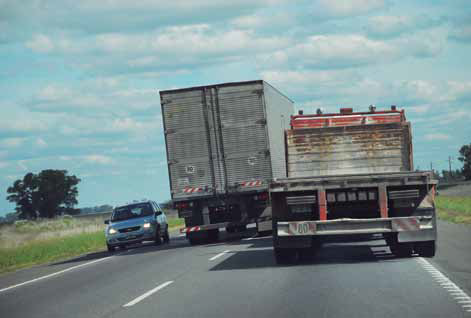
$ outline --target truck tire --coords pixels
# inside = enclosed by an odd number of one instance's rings
[[[391,244],[390,248],[393,254],[400,258],[411,257],[413,252],[413,247],[411,243],[396,243],[392,245]]]
[[[247,229],[247,225],[241,225],[237,226],[237,232],[245,232]]]
[[[212,230],[208,230],[207,234],[208,236],[208,241],[211,242],[217,242],[219,238],[219,229],[214,229]]]
[[[199,237],[198,237],[193,233],[187,233],[187,238],[191,246],[192,245],[196,245],[200,243],[201,241]]]
[[[415,252],[420,256],[422,257],[426,257],[430,258],[435,256],[436,250],[436,242],[434,241],[425,241],[423,242],[419,242],[415,243],[414,248]]]
[[[115,247],[108,244],[107,243],[107,248],[108,252],[113,253],[115,251]]]
[[[282,265],[287,265],[292,264],[296,261],[297,255],[297,251],[296,249],[284,248],[276,248],[275,246],[274,250],[275,260],[277,264]]]

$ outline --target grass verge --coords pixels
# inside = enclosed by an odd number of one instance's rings
[[[438,217],[443,220],[455,223],[471,224],[471,197],[450,197],[441,195],[436,197],[436,205],[438,212]]]
[[[54,231],[49,232],[50,238],[45,239],[41,238],[37,238],[26,241],[19,246],[9,247],[0,247],[0,273],[9,272],[15,270],[32,266],[66,259],[87,253],[101,251],[106,249],[105,237],[103,229],[98,231],[77,233],[72,231],[70,234],[57,237],[54,237]],[[171,231],[183,226],[183,219],[168,218],[169,230]],[[37,226],[43,227],[42,224]]]

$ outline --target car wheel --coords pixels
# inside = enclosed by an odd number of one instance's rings
[[[159,227],[156,231],[155,238],[155,244],[157,245],[161,245],[162,243],[161,232]]]
[[[167,229],[164,234],[163,239],[164,243],[169,243],[170,239],[168,230],[168,226]]]
[[[108,244],[107,243],[107,248],[108,252],[112,252],[111,253],[115,251],[115,247]]]

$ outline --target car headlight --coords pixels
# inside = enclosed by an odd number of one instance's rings
[[[117,232],[114,228],[110,228],[108,231],[109,234],[116,234]]]
[[[143,225],[143,229],[144,227],[146,229],[151,227],[151,223],[144,223]]]

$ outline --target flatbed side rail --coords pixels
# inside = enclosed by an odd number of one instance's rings
[[[368,174],[354,175],[332,176],[307,177],[299,178],[293,178],[275,179],[270,183],[270,192],[296,191],[301,190],[328,189],[354,187],[370,187],[378,186],[385,183],[389,186],[414,185],[420,185],[427,184],[434,185],[439,182],[433,178],[433,174],[429,171],[422,171],[420,172],[405,172],[381,174]]]

